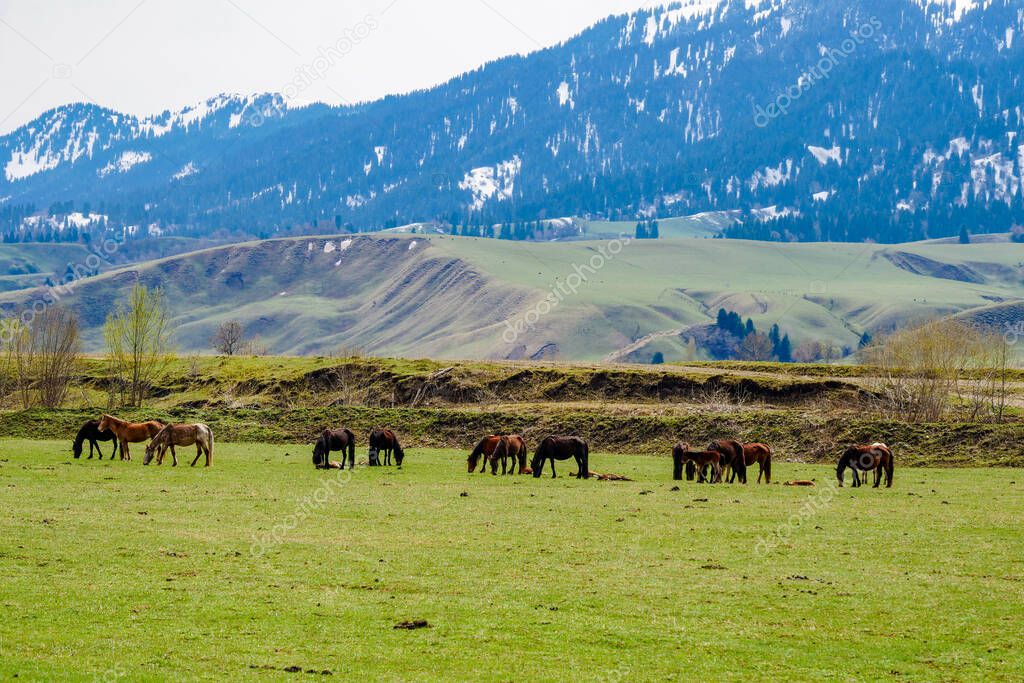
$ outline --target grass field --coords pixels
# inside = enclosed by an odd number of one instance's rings
[[[576,481],[567,477],[574,467],[561,466],[558,480],[466,474],[463,451],[413,449],[403,470],[358,468],[353,475],[313,471],[307,447],[219,444],[212,470],[70,459],[66,442],[0,440],[0,678],[21,680],[304,679],[290,667],[356,680],[1017,680],[1024,667],[1020,606],[1024,597],[1024,471],[897,469],[894,489],[832,489],[830,467],[776,464],[775,479],[816,478],[819,487],[673,485],[667,458],[592,454],[592,470],[629,475],[635,482]],[[403,631],[396,623],[426,619],[430,628]]]

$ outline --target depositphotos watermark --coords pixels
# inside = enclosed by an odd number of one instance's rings
[[[284,542],[288,534],[310,519],[316,513],[325,507],[342,488],[350,482],[352,477],[351,470],[343,470],[326,480],[311,493],[304,498],[297,500],[293,512],[283,518],[269,530],[260,534],[253,533],[250,548],[250,556],[255,557],[261,557],[269,549]]]
[[[851,32],[849,38],[844,39],[839,47],[827,48],[819,61],[804,71],[796,81],[777,96],[775,100],[765,107],[756,104],[754,112],[754,122],[757,127],[766,128],[772,120],[787,114],[792,105],[820,81],[828,79],[832,71],[842,61],[848,58],[862,45],[877,34],[882,27],[882,22],[873,16],[869,21]]]
[[[1019,320],[1015,322],[1004,322],[1007,330],[1004,336],[1006,344],[1012,346],[1016,345],[1024,335],[1024,320]]]
[[[83,261],[73,264],[68,263],[67,273],[61,283],[47,288],[43,295],[25,305],[20,314],[0,320],[0,344],[9,343],[20,329],[31,328],[37,317],[45,312],[50,307],[60,303],[61,299],[73,294],[78,283],[82,280],[96,273],[103,264],[110,265],[112,257],[123,244],[123,240],[105,239],[98,244],[91,245],[89,254]]]
[[[568,297],[576,295],[583,286],[589,283],[589,277],[596,275],[607,263],[615,258],[633,239],[621,232],[619,237],[597,247],[597,253],[593,254],[589,260],[583,264],[573,263],[572,272],[563,280],[559,279],[548,295],[523,315],[513,320],[504,320],[506,328],[502,335],[502,340],[509,344],[516,342],[520,336],[528,330],[533,330],[541,318],[548,314]]]

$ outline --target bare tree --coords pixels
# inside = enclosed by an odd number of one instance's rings
[[[104,329],[111,374],[111,403],[118,392],[122,403],[126,401],[131,405],[141,406],[156,380],[163,376],[174,359],[170,311],[164,293],[158,288],[152,290],[138,283],[130,293],[128,301],[119,305],[108,317]]]
[[[12,328],[7,355],[10,371],[22,404],[25,409],[38,405],[50,408],[60,407],[66,397],[80,359],[80,340],[77,317],[72,312],[60,307],[50,307],[34,317],[31,324],[19,323]]]
[[[767,336],[757,333],[753,333],[746,336],[740,346],[739,355],[742,360],[751,361],[767,361],[772,358],[773,350],[773,345]]]
[[[242,350],[244,334],[244,329],[242,325],[239,321],[233,320],[221,324],[211,339],[211,343],[216,350],[223,355],[232,356],[237,354]]]
[[[883,412],[910,422],[933,422],[949,415],[961,420],[971,422],[987,418],[998,421],[1003,419],[1008,391],[1007,382],[1011,354],[1000,335],[982,330],[957,320],[946,319],[932,322],[919,327],[901,331],[867,349],[867,359],[881,371],[875,394],[881,398]]]

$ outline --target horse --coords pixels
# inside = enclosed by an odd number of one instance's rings
[[[369,437],[369,458],[371,467],[375,464],[391,465],[391,457],[393,451],[394,453],[396,466],[400,468],[405,457],[405,453],[393,431],[389,429],[375,428],[371,433]],[[384,455],[384,462],[380,463],[378,458],[381,451]]]
[[[731,468],[730,479],[729,477],[730,484],[738,478],[742,484],[747,484],[746,467],[746,460],[743,445],[735,440],[724,439],[712,442],[707,449],[709,451],[716,451],[722,455],[721,464],[723,471],[727,468]]]
[[[768,445],[761,443],[748,443],[742,445],[744,456],[744,484],[746,475],[745,468],[752,467],[755,463],[759,465],[759,471],[758,482],[760,484],[763,476],[766,484],[770,484],[771,472],[772,450]],[[729,479],[729,483],[733,483],[736,477],[736,470],[734,469]]]
[[[876,443],[869,445],[852,445],[848,447],[840,458],[837,465],[837,477],[840,488],[844,485],[844,475],[846,467],[853,471],[853,487],[861,487],[861,480],[858,472],[866,473],[872,470],[876,473],[873,488],[879,488],[884,471],[887,489],[892,487],[894,467],[894,456],[888,446],[882,443]],[[865,484],[868,479],[865,473]]]
[[[146,449],[143,465],[149,465],[156,454],[156,465],[160,466],[168,447],[172,454],[172,466],[177,466],[175,446],[188,446],[195,445],[197,449],[197,455],[190,465],[194,467],[201,456],[205,455],[205,467],[210,467],[212,463],[214,440],[212,431],[206,424],[178,424],[166,426],[155,435]]]
[[[151,439],[165,427],[163,423],[156,421],[150,421],[142,423],[130,423],[105,414],[100,421],[98,428],[99,432],[110,431],[114,433],[121,450],[121,459],[131,461],[128,443],[140,443]]]
[[[100,420],[92,420],[85,423],[78,432],[73,444],[73,453],[75,460],[82,456],[84,442],[88,441],[90,445],[90,454],[87,459],[93,459],[94,447],[99,453],[99,460],[103,460],[103,454],[98,442],[113,441],[113,450],[110,457],[112,461],[118,450],[118,443],[116,437],[113,432],[109,430],[103,431],[99,430]]]
[[[480,472],[485,472],[489,462],[491,464],[492,474],[497,474],[497,464],[500,459],[502,466],[502,474],[515,474],[518,461],[518,473],[523,474],[526,467],[526,461],[527,451],[525,442],[520,435],[490,435],[480,440],[467,459],[468,473],[476,472],[476,465],[483,459]],[[512,458],[512,468],[507,468],[507,458]]]
[[[346,456],[351,470],[355,467],[355,434],[347,428],[343,428],[335,430],[324,429],[315,443],[312,460],[317,469],[333,469],[329,456],[332,451],[340,451],[342,456],[340,469],[345,470]]]
[[[690,444],[681,442],[673,448],[673,479],[678,481],[683,479],[684,464],[687,468],[688,480],[692,481],[696,472],[700,471],[699,484],[709,480],[705,473],[705,468],[711,468],[710,483],[720,483],[722,479],[722,468],[721,464],[722,456],[718,451],[691,451]]]
[[[578,466],[577,478],[582,478],[586,479],[590,477],[589,462],[589,447],[586,441],[577,437],[565,437],[547,436],[538,446],[531,462],[531,468],[534,478],[540,478],[545,460],[551,459],[552,478],[556,478],[555,465],[555,460],[566,460],[574,458]]]
[[[506,475],[506,461],[511,461],[508,465],[507,474],[514,475],[518,468],[518,473],[522,474],[526,466],[527,449],[524,439],[518,435],[506,435],[501,437],[499,442],[489,459],[491,464],[492,475],[496,475],[498,460],[502,465],[502,475]]]

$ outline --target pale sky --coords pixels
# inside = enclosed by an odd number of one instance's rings
[[[562,41],[604,17],[662,3],[653,0],[187,0],[0,0],[0,135],[22,125],[49,108],[75,101],[87,101],[141,116],[181,107],[221,93],[282,92],[291,83],[295,101],[358,102],[437,84],[485,62],[514,53],[524,53]],[[297,70],[315,75],[296,88]],[[316,59],[320,49],[335,56],[331,63]]]

